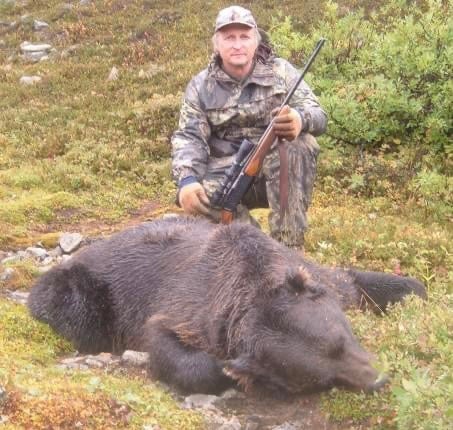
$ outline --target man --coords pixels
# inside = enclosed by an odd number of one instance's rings
[[[172,161],[173,175],[178,184],[178,203],[186,213],[216,218],[216,210],[210,206],[210,198],[223,181],[226,169],[230,166],[244,137],[256,144],[299,75],[295,68],[285,60],[274,56],[268,46],[263,44],[254,18],[249,10],[239,6],[232,6],[220,11],[217,17],[213,39],[214,55],[208,67],[192,79],[186,90],[181,109],[179,128],[172,137]],[[245,221],[249,216],[248,209],[270,206],[269,224],[272,236],[289,246],[303,249],[305,231],[307,227],[306,212],[310,203],[316,171],[316,163],[319,147],[313,137],[325,131],[327,118],[314,95],[306,83],[302,82],[290,101],[290,106],[285,106],[275,119],[274,126],[275,133],[279,138],[265,159],[261,173],[238,207],[238,218]],[[281,213],[279,197],[280,170],[279,145],[286,142],[289,171],[288,198],[285,211]]]

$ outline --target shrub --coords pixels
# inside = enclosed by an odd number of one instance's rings
[[[382,2],[366,14],[361,9],[349,13],[332,2],[328,2],[322,18],[309,34],[295,32],[290,17],[275,25],[270,33],[271,41],[279,54],[293,60],[303,51],[305,59],[319,38],[326,37],[328,41],[308,77],[313,88],[320,92],[320,102],[329,114],[329,130],[322,139],[329,158],[320,162],[320,182],[329,187],[339,188],[351,194],[366,196],[388,196],[397,200],[412,199],[421,206],[430,206],[444,216],[453,198],[443,187],[451,183],[449,176],[453,151],[451,139],[451,102],[453,94],[452,66],[453,48],[453,22],[447,6],[452,1],[426,0],[419,5],[413,4],[407,6],[405,1]],[[334,155],[343,152],[339,160]]]

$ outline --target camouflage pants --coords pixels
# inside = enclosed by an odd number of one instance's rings
[[[271,236],[288,246],[295,247],[303,246],[304,240],[304,233],[308,226],[306,213],[311,201],[314,182],[316,175],[317,158],[319,151],[319,147],[314,137],[308,134],[303,134],[297,139],[287,144],[289,172],[288,209],[285,215],[281,218],[279,196],[280,168],[279,152],[277,147],[273,148],[264,161],[262,171],[243,199],[239,206],[236,218],[242,221],[255,223],[248,211],[249,209],[270,207],[269,222]],[[211,159],[205,176],[202,183],[209,197],[219,188],[224,178],[224,172],[233,163],[233,156],[219,159]]]

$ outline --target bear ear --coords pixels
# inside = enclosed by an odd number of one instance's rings
[[[297,292],[301,292],[305,291],[308,287],[311,281],[311,277],[307,270],[302,266],[296,268],[289,268],[286,273],[285,284],[289,285],[293,290]]]

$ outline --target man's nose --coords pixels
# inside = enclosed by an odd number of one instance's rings
[[[240,39],[236,39],[233,43],[233,48],[236,49],[240,49],[242,47],[242,43]]]

